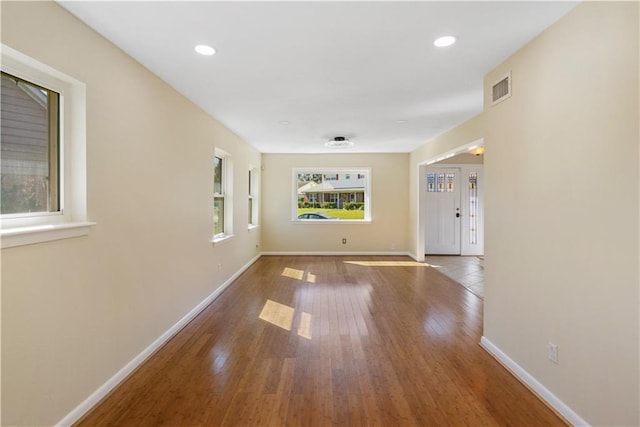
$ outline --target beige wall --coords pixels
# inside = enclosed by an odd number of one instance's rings
[[[407,228],[406,221],[409,192],[407,171],[409,154],[343,154],[290,155],[284,154],[263,154],[263,184],[264,193],[263,210],[262,250],[268,252],[407,252]],[[291,222],[292,184],[292,169],[302,167],[371,167],[371,211],[372,221],[368,224],[307,224]],[[341,243],[342,238],[347,238],[347,245]]]
[[[97,223],[88,236],[2,250],[2,425],[51,425],[56,423],[255,256],[260,230],[248,232],[246,190],[248,164],[260,166],[261,155],[141,66],[54,3],[2,2],[2,42],[83,82],[87,88],[87,159],[88,219]],[[235,182],[235,239],[216,247],[212,246],[212,155],[217,146],[233,155]]]
[[[481,113],[458,126],[434,138],[410,153],[409,186],[408,239],[409,252],[417,259],[424,255],[424,247],[418,240],[418,236],[424,236],[424,230],[420,225],[419,216],[424,214],[420,206],[419,187],[419,181],[418,176],[422,165],[429,161],[434,159],[443,154],[475,141],[481,141],[484,135],[484,119]]]
[[[260,154],[55,4],[2,2],[2,42],[87,83],[87,160],[89,219],[97,222],[89,236],[2,250],[2,424],[51,425],[59,420],[258,253],[254,246],[261,241],[263,251],[335,252],[344,251],[407,251],[416,254],[418,233],[418,164],[485,136],[486,222],[485,336],[592,425],[639,425],[638,201],[638,4],[584,3],[486,77],[486,85],[509,68],[513,73],[513,97],[406,155],[263,155],[262,187],[266,189],[260,230],[247,233],[245,189],[248,164],[261,165]],[[291,167],[372,167],[372,224],[346,225],[291,224]],[[236,188],[235,239],[220,246],[211,246],[211,157],[216,146],[233,154]],[[559,365],[546,360],[546,345],[550,340],[559,345]]]
[[[486,205],[485,336],[591,425],[639,425],[639,273],[638,224],[639,210],[638,3],[585,2],[485,77],[485,159]],[[507,71],[512,70],[513,96],[494,107],[488,105],[488,87]],[[559,365],[547,361],[547,342],[559,345]]]

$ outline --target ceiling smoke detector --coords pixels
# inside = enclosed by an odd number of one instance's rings
[[[336,136],[325,143],[325,146],[331,148],[346,148],[354,146],[354,143],[352,142],[348,139],[342,136]]]

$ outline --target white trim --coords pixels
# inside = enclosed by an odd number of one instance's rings
[[[400,251],[268,251],[260,253],[266,256],[273,255],[300,256],[374,256],[378,255],[383,256],[409,256],[415,259],[408,252]]]
[[[469,143],[465,144],[441,154],[440,154],[417,163],[417,195],[416,217],[417,239],[416,244],[417,260],[421,262],[424,261],[426,229],[426,171],[427,167],[437,162],[471,150],[484,145],[484,138],[480,138]]]
[[[251,206],[252,208],[250,221],[248,225],[249,230],[259,227],[259,220],[260,216],[259,207],[260,191],[259,193],[261,187],[260,182],[259,168],[251,164],[249,166],[249,187],[251,190],[248,195],[248,200],[251,200]]]
[[[222,159],[222,172],[221,193],[215,193],[215,183],[214,186],[213,201],[215,206],[215,198],[222,198],[224,206],[223,215],[223,228],[222,233],[213,236],[211,240],[215,245],[226,241],[234,236],[233,229],[234,201],[233,196],[234,184],[233,159],[230,153],[218,148],[214,148],[214,163],[216,157]],[[211,215],[214,220],[213,229],[215,229],[215,216]]]
[[[225,235],[218,235],[216,238],[215,235],[211,242],[215,245],[214,246],[227,242],[231,240],[236,236],[234,235],[229,235],[223,234]]]
[[[484,138],[480,138],[469,143],[465,144],[443,153],[422,161],[418,163],[418,166],[425,165],[430,165],[441,161],[455,156],[455,155],[464,153],[481,146],[484,146]]]
[[[291,222],[293,224],[331,224],[335,225],[344,224],[371,224],[373,220],[369,219],[364,219],[360,220],[356,219],[341,219],[337,218],[335,219],[324,219],[320,220],[308,219],[300,220],[296,219],[292,219]]]
[[[77,223],[69,223],[47,224],[35,226],[17,228],[3,229],[0,233],[1,249],[8,248],[57,240],[83,236],[89,234],[89,227],[96,224],[93,222],[79,222]]]
[[[170,339],[181,330],[192,320],[209,305],[231,284],[245,271],[260,258],[261,254],[258,254],[233,275],[182,318],[127,364],[56,424],[56,426],[69,426],[76,422],[97,404],[121,383],[136,369],[158,350]]]
[[[541,399],[561,415],[567,421],[574,426],[588,426],[590,425],[568,406],[557,397],[542,384],[484,336],[481,337],[480,346],[484,349],[537,395]]]
[[[462,216],[460,224],[460,256],[475,256],[484,255],[484,164],[479,163],[475,164],[452,164],[440,163],[426,166],[424,173],[422,174],[423,178],[420,182],[424,184],[428,173],[441,170],[450,169],[457,169],[460,179],[458,183],[460,200],[460,212]],[[478,219],[478,242],[475,246],[468,243],[469,222],[468,190],[468,181],[463,180],[469,172],[478,172],[478,210],[479,214]],[[425,249],[426,247],[426,230],[423,230],[425,238]],[[424,190],[426,193],[426,185]],[[471,147],[476,148],[476,146]]]
[[[371,200],[372,190],[372,167],[366,167],[294,167],[292,171],[291,179],[292,185],[291,222],[295,223],[304,224],[323,223],[321,224],[334,223],[343,223],[347,222],[354,223],[372,223],[372,204]],[[335,173],[340,174],[353,173],[357,174],[361,173],[365,173],[364,204],[364,218],[360,220],[356,219],[347,220],[338,218],[319,221],[302,220],[298,219],[298,196],[297,177],[299,173]]]
[[[59,93],[61,98],[59,163],[60,175],[60,212],[52,215],[44,214],[31,215],[29,214],[3,215],[1,227],[3,231],[48,225],[54,225],[66,223],[87,223],[86,156],[86,84],[1,43],[0,45],[1,69],[10,74]],[[51,238],[43,241],[57,239]]]

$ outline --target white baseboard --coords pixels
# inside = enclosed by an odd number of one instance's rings
[[[514,375],[527,386],[567,421],[574,426],[588,426],[590,425],[568,406],[557,397],[536,379],[508,356],[488,339],[483,336],[480,342],[481,347],[485,349],[488,353],[494,357]]]
[[[297,256],[411,256],[408,252],[402,251],[325,251],[308,251],[310,252],[302,251],[267,251],[262,253],[262,255],[274,255]]]
[[[95,391],[80,404],[55,425],[58,426],[69,426],[76,422],[122,382],[138,367],[143,363],[170,339],[181,330],[194,318],[221,294],[224,290],[248,268],[259,259],[262,254],[258,254],[228,279],[219,287],[176,323],[159,337],[150,345],[122,368],[106,382]]]

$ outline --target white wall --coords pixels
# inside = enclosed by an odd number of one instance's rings
[[[260,167],[261,155],[125,54],[52,2],[2,2],[2,42],[83,82],[87,88],[87,159],[88,219],[97,223],[88,236],[2,250],[2,425],[51,425],[56,423],[255,256],[260,230],[247,231],[247,171],[250,164]],[[235,238],[219,246],[212,246],[212,157],[216,146],[233,155],[235,182]]]
[[[263,214],[262,251],[270,252],[407,252],[407,226],[406,222],[409,188],[407,173],[409,154],[342,154],[299,155],[295,154],[263,154]],[[296,223],[291,221],[292,187],[292,169],[306,167],[364,167],[371,168],[371,211],[372,221],[368,224],[322,224]],[[341,244],[342,238],[347,238],[347,245]]]
[[[586,421],[593,425],[639,425],[639,263],[638,230],[639,210],[638,3],[584,2],[485,77],[485,107],[486,253],[484,336]],[[489,86],[508,70],[512,71],[513,96],[494,107],[489,106]],[[559,345],[559,364],[547,360],[547,342]]]

